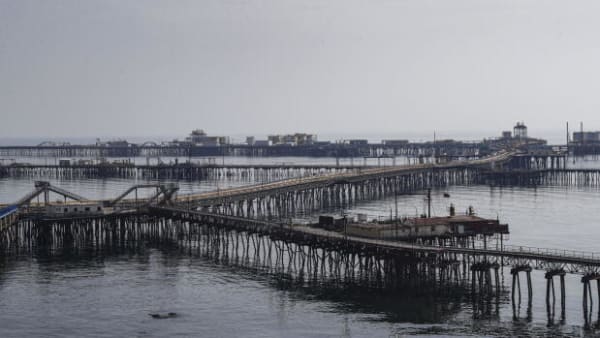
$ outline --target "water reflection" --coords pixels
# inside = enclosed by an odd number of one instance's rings
[[[250,282],[257,282],[281,294],[285,304],[319,304],[324,307],[320,311],[344,318],[359,314],[366,325],[378,327],[392,325],[392,334],[470,334],[504,336],[535,336],[541,334],[578,336],[578,327],[551,325],[544,331],[538,324],[532,323],[532,306],[529,298],[523,308],[519,302],[514,308],[512,325],[503,320],[502,308],[512,303],[502,273],[492,289],[484,281],[492,279],[461,271],[450,278],[444,278],[438,269],[435,275],[421,274],[404,279],[390,286],[363,273],[343,278],[328,266],[317,266],[317,270],[326,269],[324,273],[313,274],[290,255],[290,247],[274,245],[271,257],[258,256],[266,251],[257,248],[259,237],[230,236],[231,243],[219,242],[205,234],[201,237],[181,240],[172,238],[162,241],[152,238],[124,241],[117,237],[110,241],[84,243],[77,241],[61,241],[59,246],[34,246],[31,251],[12,252],[3,256],[0,277],[1,286],[11,276],[21,273],[23,264],[32,264],[35,270],[28,273],[35,278],[30,283],[45,287],[44,298],[62,284],[97,278],[109,278],[111,274],[126,272],[112,270],[113,264],[124,264],[131,267],[130,272],[148,278],[147,283],[161,285],[162,292],[176,292],[180,287],[181,280],[197,276],[238,276],[222,283],[233,283],[242,286]],[[272,309],[273,314],[291,311],[298,315],[294,309],[280,303]],[[351,337],[352,328],[345,325],[341,331]],[[412,269],[424,267],[421,263],[408,264]],[[202,290],[209,292],[211,285],[202,285]],[[182,272],[184,266],[191,267]],[[56,304],[60,307],[70,304]],[[234,237],[241,242],[233,242]],[[243,242],[255,244],[247,246]]]

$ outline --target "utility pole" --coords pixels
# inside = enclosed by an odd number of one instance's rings
[[[342,209],[343,222],[344,230],[344,239],[347,246],[347,239],[348,241],[347,234],[347,214],[346,214],[344,209]]]
[[[394,190],[395,206],[395,232],[396,240],[398,237],[398,205],[397,186],[397,177],[395,180]]]
[[[433,140],[433,162],[435,165],[436,161],[436,133],[434,129]]]
[[[431,218],[431,188],[428,188],[427,193],[428,210],[428,218]]]
[[[569,132],[569,124],[567,120],[566,125],[566,152],[564,160],[564,166],[566,169],[566,163],[568,162],[569,152],[569,141],[570,137]],[[560,165],[559,166],[560,168]]]

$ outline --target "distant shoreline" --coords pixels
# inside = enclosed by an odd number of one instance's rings
[[[87,145],[96,143],[97,138],[106,141],[124,139],[132,143],[143,143],[149,141],[158,142],[169,142],[177,138],[182,138],[186,135],[180,135],[176,136],[111,136],[87,137],[0,137],[0,146],[34,146],[46,141],[55,142],[68,142],[72,144],[76,144]],[[433,140],[433,130],[431,133],[421,132],[405,132],[391,133],[387,132],[379,133],[326,133],[318,134],[318,140],[335,142],[336,140],[347,139],[365,139],[372,143],[378,143],[385,139],[406,139],[412,142],[425,142]],[[453,139],[457,141],[480,141],[486,138],[491,138],[500,136],[500,131],[496,132],[483,131],[479,132],[469,131],[436,131],[436,139]],[[547,140],[549,145],[566,144],[566,131],[556,130],[545,130],[541,131],[531,130],[530,135]],[[232,134],[231,138],[234,143],[241,143],[245,141],[245,137],[253,134],[250,132],[248,135]],[[254,134],[258,138],[266,138],[267,134],[259,134]]]

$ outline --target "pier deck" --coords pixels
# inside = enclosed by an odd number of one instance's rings
[[[291,179],[275,182],[202,193],[178,196],[176,201],[183,202],[187,202],[192,201],[203,204],[206,202],[216,200],[237,200],[246,199],[250,197],[257,197],[290,191],[299,191],[314,188],[326,187],[338,184],[349,184],[362,182],[375,179],[382,179],[400,176],[405,174],[426,172],[434,170],[439,170],[463,168],[487,167],[491,165],[500,164],[511,159],[514,153],[508,152],[503,152],[496,155],[483,159],[467,161],[456,161],[443,164],[426,164],[371,168],[349,173],[334,173],[316,176]]]
[[[319,242],[345,242],[355,245],[361,245],[379,251],[384,251],[388,250],[405,252],[405,251],[426,253],[443,254],[453,253],[457,254],[504,258],[509,261],[541,267],[546,267],[550,264],[557,264],[569,272],[587,273],[591,270],[600,270],[600,253],[580,252],[565,250],[525,247],[521,246],[502,246],[496,249],[491,245],[487,247],[475,247],[443,246],[418,244],[410,242],[368,238],[344,234],[345,233],[304,225],[279,223],[272,221],[250,219],[228,215],[221,215],[205,212],[169,207],[152,207],[151,211],[160,215],[168,215],[181,220],[203,222],[213,222],[217,220],[225,221],[234,226],[238,224],[242,226],[249,224],[257,231],[269,234],[273,232],[284,233],[290,238],[298,236],[305,237],[313,237],[310,241]]]

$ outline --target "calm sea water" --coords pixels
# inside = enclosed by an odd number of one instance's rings
[[[265,273],[248,268],[220,263],[201,256],[191,255],[176,248],[148,246],[139,249],[80,256],[67,255],[50,257],[34,254],[6,257],[0,260],[0,337],[160,337],[179,336],[212,337],[384,337],[399,335],[456,336],[583,336],[596,334],[594,330],[584,330],[579,276],[567,276],[567,308],[565,324],[548,326],[545,305],[543,272],[533,272],[534,296],[531,320],[514,319],[509,296],[504,296],[490,316],[475,319],[473,305],[466,297],[449,298],[417,295],[411,290],[396,295],[358,289],[336,289],[300,287],[284,283]],[[442,216],[452,202],[460,212],[472,204],[480,215],[501,220],[510,225],[510,244],[599,252],[600,224],[599,189],[578,187],[502,187],[473,186],[451,188],[433,191],[433,213]],[[92,198],[113,197],[135,182],[127,179],[53,181],[57,185]],[[31,189],[32,181],[25,179],[2,179],[0,183],[0,203],[13,200]],[[373,217],[388,216],[395,206],[393,198],[359,205],[345,212],[367,214]],[[412,216],[425,210],[424,194],[400,195],[398,201],[399,214]],[[198,192],[249,182],[179,182],[183,192]],[[178,312],[178,317],[158,320],[147,315],[154,312]],[[510,287],[510,275],[506,269],[503,273],[504,286]],[[595,307],[600,303],[595,295]]]

